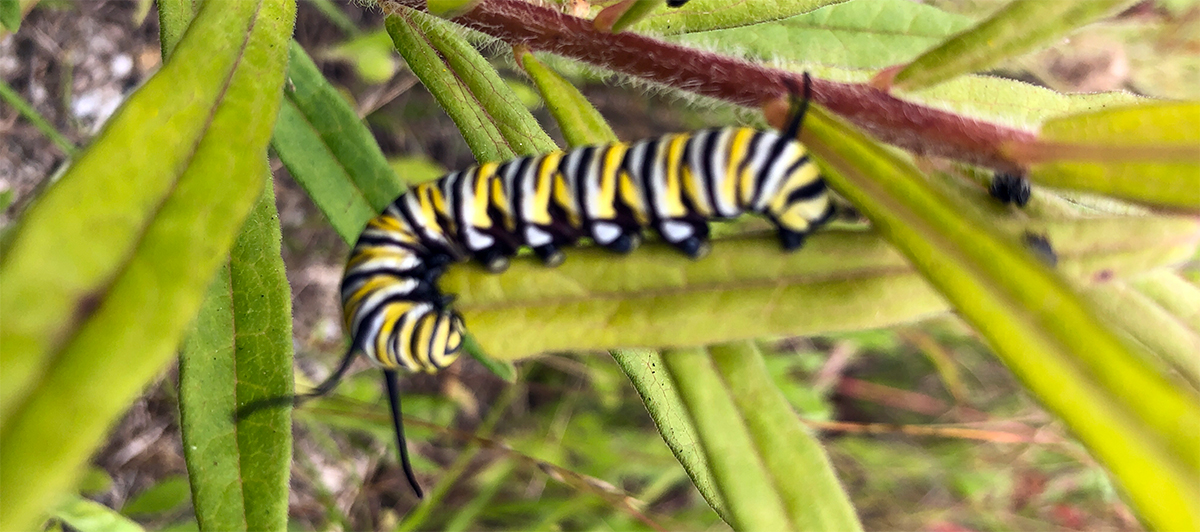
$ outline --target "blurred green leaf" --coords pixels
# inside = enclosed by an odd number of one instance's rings
[[[54,509],[53,516],[67,524],[74,530],[81,532],[140,532],[144,530],[140,525],[108,507],[80,497],[72,497]]]
[[[57,130],[38,112],[6,83],[0,78],[0,99],[19,112],[54,143],[67,157],[73,157],[78,153],[74,144]],[[12,0],[0,0],[1,3]]]
[[[78,489],[82,495],[94,495],[108,491],[111,487],[113,483],[113,479],[104,469],[94,466],[89,468],[83,475],[78,484]]]
[[[750,342],[714,346],[708,353],[701,349],[670,350],[663,355],[664,364],[695,427],[703,454],[732,519],[729,524],[736,529],[773,530],[857,530],[861,527],[818,442],[800,426],[799,421],[773,385],[757,350]]]
[[[601,20],[612,18],[606,15],[612,10],[623,9],[612,22],[609,29],[613,33],[618,33],[643,20],[652,12],[661,6],[665,6],[665,0],[627,0],[606,6],[595,18],[598,25]]]
[[[777,22],[701,33],[692,33],[678,37],[679,42],[697,47],[730,51],[763,59],[801,61],[814,64],[852,68],[879,68],[907,61],[968,25],[969,19],[925,5],[904,0],[851,0],[844,3],[831,5]]]
[[[0,467],[0,529],[26,529],[69,487],[113,420],[166,363],[198,309],[205,289],[262,187],[266,166],[263,154],[274,118],[285,65],[284,42],[291,29],[295,6],[283,0],[254,3],[205,4],[163,68],[126,102],[76,162],[25,214],[13,231],[0,264],[0,313],[6,317],[0,340],[5,347],[0,359]]]
[[[823,163],[828,182],[857,206],[954,305],[957,311],[987,339],[1001,359],[1048,408],[1062,418],[1088,448],[1118,479],[1143,518],[1152,526],[1164,529],[1185,529],[1200,526],[1200,403],[1192,393],[1173,385],[1144,360],[1147,355],[1123,342],[1087,307],[1061,277],[1046,269],[1037,258],[1009,238],[1002,237],[982,217],[933,186],[909,163],[817,108],[810,109],[803,137]]]
[[[1044,145],[1031,148],[1038,150],[1030,155],[1046,162],[1033,166],[1029,174],[1036,182],[1049,186],[1089,191],[1148,204],[1200,213],[1200,127],[1200,102],[1165,102],[1115,108],[1063,117],[1048,121],[1042,128],[1041,139]],[[1028,148],[1014,147],[1018,154]]]
[[[389,80],[396,72],[399,65],[394,53],[394,49],[391,40],[386,31],[378,30],[366,34],[354,37],[327,50],[324,54],[326,58],[342,60],[350,63],[361,78],[369,84],[377,84]]]
[[[551,114],[558,123],[568,144],[572,147],[610,143],[619,140],[611,128],[599,113],[571,83],[544,65],[534,57],[532,53],[526,52],[519,55],[519,63],[533,80],[540,94],[546,102]]]
[[[430,13],[443,18],[451,18],[464,13],[468,11],[482,0],[428,0],[426,6]]]
[[[1084,293],[1087,298],[1102,316],[1117,327],[1120,331],[1139,342],[1148,350],[1157,355],[1165,363],[1163,371],[1176,371],[1189,382],[1193,389],[1200,390],[1200,335],[1190,329],[1179,319],[1147,297],[1123,282],[1117,281],[1101,285]]]
[[[279,530],[286,525],[291,442],[290,404],[256,411],[240,421],[233,418],[238,409],[256,401],[293,394],[291,307],[290,293],[280,252],[280,230],[274,195],[269,185],[247,220],[230,253],[230,262],[216,273],[192,334],[184,344],[179,363],[180,421],[196,516],[201,530]]]
[[[958,34],[918,57],[897,73],[894,79],[896,90],[909,90],[931,86],[963,74],[985,70],[1010,57],[1014,57],[1050,44],[1055,39],[1071,31],[1129,6],[1134,0],[1064,0],[1049,2],[1038,0],[1014,0],[979,24]]]
[[[0,0],[0,26],[10,32],[15,33],[19,29],[22,17],[21,7],[18,0]]]
[[[414,155],[410,156],[399,157],[388,160],[388,164],[394,173],[405,183],[413,185],[437,179],[446,174],[446,169],[439,164],[422,155]]]
[[[652,14],[634,26],[636,31],[668,35],[700,32],[751,26],[784,19],[813,11],[819,8],[846,1],[844,0],[748,0],[730,3],[726,0],[694,0],[679,8],[661,10]]]
[[[169,512],[179,508],[187,503],[190,497],[188,479],[182,475],[174,475],[158,480],[155,484],[138,494],[122,507],[121,513],[128,516],[144,516]]]

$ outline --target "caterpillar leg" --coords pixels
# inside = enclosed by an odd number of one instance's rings
[[[616,221],[602,220],[593,223],[590,232],[591,236],[595,242],[610,251],[623,254],[631,252],[641,244],[641,236],[637,227],[624,227]]]
[[[702,258],[710,251],[709,238],[709,228],[705,220],[677,219],[660,220],[656,225],[657,232],[669,243],[691,258],[696,259]]]
[[[802,247],[806,239],[807,233],[798,231],[794,231],[786,228],[780,227],[778,232],[778,236],[782,247],[785,251],[793,251]]]
[[[488,248],[474,252],[474,259],[485,267],[490,273],[500,273],[505,271],[508,267],[510,263],[510,258],[515,255],[515,249],[504,249],[499,245],[494,245]]]

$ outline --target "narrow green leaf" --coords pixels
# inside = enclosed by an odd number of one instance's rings
[[[67,524],[74,530],[81,532],[140,532],[144,530],[140,525],[112,509],[93,501],[76,496],[74,496],[54,509],[53,516]]]
[[[203,292],[263,185],[264,150],[276,113],[286,58],[284,45],[294,17],[293,3],[266,0],[255,3],[206,3],[164,67],[124,104],[86,151],[19,221],[0,264],[0,313],[6,321],[0,337],[0,439],[0,529],[27,529],[70,485],[111,422],[166,363],[200,305]]]
[[[712,508],[727,522],[732,522],[733,518],[716,487],[699,442],[696,429],[669,373],[666,369],[662,354],[654,350],[625,349],[612,351],[611,355],[629,378],[638,392],[668,447],[683,467],[698,490]]]
[[[910,60],[926,49],[967,26],[970,19],[925,5],[904,0],[852,0],[844,3],[826,6],[808,13],[772,23],[685,35],[678,38],[681,43],[704,48],[715,48],[775,61],[787,60],[850,68],[881,68]]]
[[[219,270],[180,357],[180,421],[196,516],[201,530],[277,530],[286,527],[288,480],[291,453],[290,407],[263,410],[237,423],[233,417],[238,408],[257,400],[292,394],[292,349],[290,293],[280,253],[280,231],[273,193],[268,186],[247,220],[230,253],[230,263]]]
[[[121,513],[128,516],[145,516],[173,511],[187,504],[190,495],[188,481],[183,475],[173,475],[160,480],[145,490],[138,494],[122,507]]]
[[[45,135],[69,157],[75,157],[77,150],[73,143],[58,131],[31,105],[0,78],[0,99],[20,113]]]
[[[1200,102],[1171,102],[1122,107],[1052,119],[1043,126],[1041,139],[1048,144],[1038,158],[1049,161],[1034,166],[1029,173],[1032,179],[1047,186],[1084,190],[1148,204],[1200,213],[1200,127]]]
[[[822,7],[846,1],[847,0],[748,0],[736,2],[730,2],[726,0],[693,0],[680,8],[661,10],[649,16],[634,26],[635,31],[667,35],[672,35],[752,26],[784,19],[813,11]]]
[[[449,68],[429,42],[428,36],[413,23],[413,9],[401,8],[401,14],[388,16],[385,22],[385,26],[397,49],[410,68],[455,123],[467,144],[478,159],[486,161],[500,161],[512,158],[516,154],[508,145],[498,127],[478,104],[465,85]]]
[[[756,451],[751,430],[738,407],[732,394],[710,355],[701,348],[668,350],[663,356],[664,367],[668,373],[696,430],[702,453],[731,518],[728,524],[736,530],[798,530],[798,524],[792,520],[785,501],[775,489],[769,466]]]
[[[512,359],[550,351],[612,349],[617,347],[696,345],[776,335],[800,335],[883,327],[946,312],[949,306],[900,255],[878,235],[859,231],[827,230],[813,234],[803,250],[782,254],[773,235],[742,236],[715,240],[710,256],[691,262],[667,245],[652,243],[625,257],[592,247],[568,250],[566,263],[551,270],[532,258],[517,258],[505,275],[494,275],[472,264],[449,269],[439,283],[444,292],[457,295],[456,308],[464,314],[468,328],[493,357]],[[1046,221],[1044,228],[1060,258],[1060,271],[1082,282],[1122,277],[1180,261],[1196,251],[1197,221],[1187,218],[1108,218],[1102,219]]]
[[[526,72],[533,80],[552,115],[558,123],[568,144],[573,147],[588,145],[596,145],[614,142],[619,140],[611,128],[595,108],[572,84],[536,59],[532,53],[526,52],[519,55],[519,62]]]
[[[334,194],[327,201],[345,201],[339,205],[332,205],[335,211],[358,207],[354,196],[361,195],[377,214],[381,211],[405,189],[404,183],[397,180],[372,134],[345,99],[324,77],[300,45],[291,40],[288,53],[290,61],[288,71],[289,84],[285,86],[285,96],[301,116],[290,115],[290,125],[305,132],[306,136],[317,135],[323,148],[305,143],[292,149],[312,148],[318,151],[310,154],[296,153],[291,155],[306,158],[294,163],[285,162],[291,172],[311,173],[325,168],[332,161],[343,170],[336,174],[348,176],[351,185],[359,190],[359,194],[344,189],[349,185],[338,179],[336,191],[329,182],[319,190],[308,190],[315,201],[325,201],[324,194]],[[330,217],[336,227],[343,228],[351,224]],[[359,222],[353,232],[356,237],[368,218]],[[304,168],[304,162],[320,163],[321,168]],[[357,210],[346,218],[355,220],[359,214]],[[295,122],[301,119],[307,128]],[[313,183],[312,179],[305,178],[305,183]]]
[[[732,398],[753,442],[753,448],[746,450],[758,456],[769,474],[773,489],[782,499],[789,517],[799,530],[862,530],[853,508],[838,480],[820,442],[802,426],[796,414],[772,381],[761,353],[753,342],[737,342],[710,347],[710,358]]]
[[[1014,0],[982,22],[958,34],[918,57],[901,70],[894,78],[896,89],[910,90],[934,85],[960,75],[985,70],[1005,60],[1049,45],[1054,40],[1077,28],[1119,11],[1135,2],[1131,0],[1065,0],[1050,2],[1038,0]]]
[[[412,20],[418,27],[423,28],[430,45],[437,49],[457,78],[463,82],[473,98],[499,130],[507,144],[516,155],[532,155],[554,151],[559,148],[544,131],[496,70],[477,50],[460,35],[461,30],[450,23],[418,11],[412,11]]]
[[[954,305],[959,314],[988,339],[998,355],[1049,410],[1059,415],[1099,460],[1108,467],[1148,525],[1162,529],[1192,529],[1200,524],[1200,399],[1173,384],[1145,362],[1147,354],[1131,347],[1109,330],[1063,280],[1012,239],[1001,237],[988,222],[931,186],[912,165],[816,107],[810,110],[805,125],[805,140],[822,161],[828,182],[857,206]]]
[[[367,200],[363,192],[354,181],[353,175],[347,166],[324,140],[319,132],[290,99],[285,98],[282,102],[272,141],[272,147],[293,178],[306,192],[343,240],[353,243],[367,222],[379,212]]]

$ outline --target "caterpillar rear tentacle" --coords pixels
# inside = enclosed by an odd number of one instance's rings
[[[710,250],[708,221],[730,219],[749,212],[764,216],[776,226],[781,247],[789,251],[801,248],[807,235],[834,214],[825,183],[803,145],[796,140],[810,94],[806,77],[805,96],[783,133],[736,127],[712,129],[633,142],[586,147],[477,166],[411,188],[370,221],[353,248],[340,289],[346,330],[351,334],[351,346],[339,369],[307,397],[328,392],[344,374],[354,354],[360,353],[384,370],[401,462],[416,495],[422,494],[409,463],[402,429],[397,370],[434,373],[459,357],[465,330],[462,317],[450,308],[454,296],[441,293],[435,284],[448,264],[473,259],[492,272],[504,271],[520,247],[529,247],[549,267],[566,260],[562,249],[585,237],[616,253],[628,253],[640,245],[642,229],[653,228],[663,240],[691,258],[700,258]]]

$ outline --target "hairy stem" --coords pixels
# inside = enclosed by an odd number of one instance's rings
[[[679,89],[749,107],[758,107],[801,86],[801,74],[769,68],[739,59],[685,47],[629,32],[614,34],[596,30],[590,21],[518,0],[485,0],[467,13],[452,19],[457,23],[513,44],[572,58],[614,71]],[[859,126],[878,139],[919,154],[951,158],[1009,172],[1020,171],[1021,165],[1000,149],[1007,144],[1032,144],[1037,140],[1033,133],[978,120],[904,101],[864,84],[853,84],[813,79],[812,88],[815,101]],[[384,10],[397,6],[424,9],[425,0],[381,0]]]

